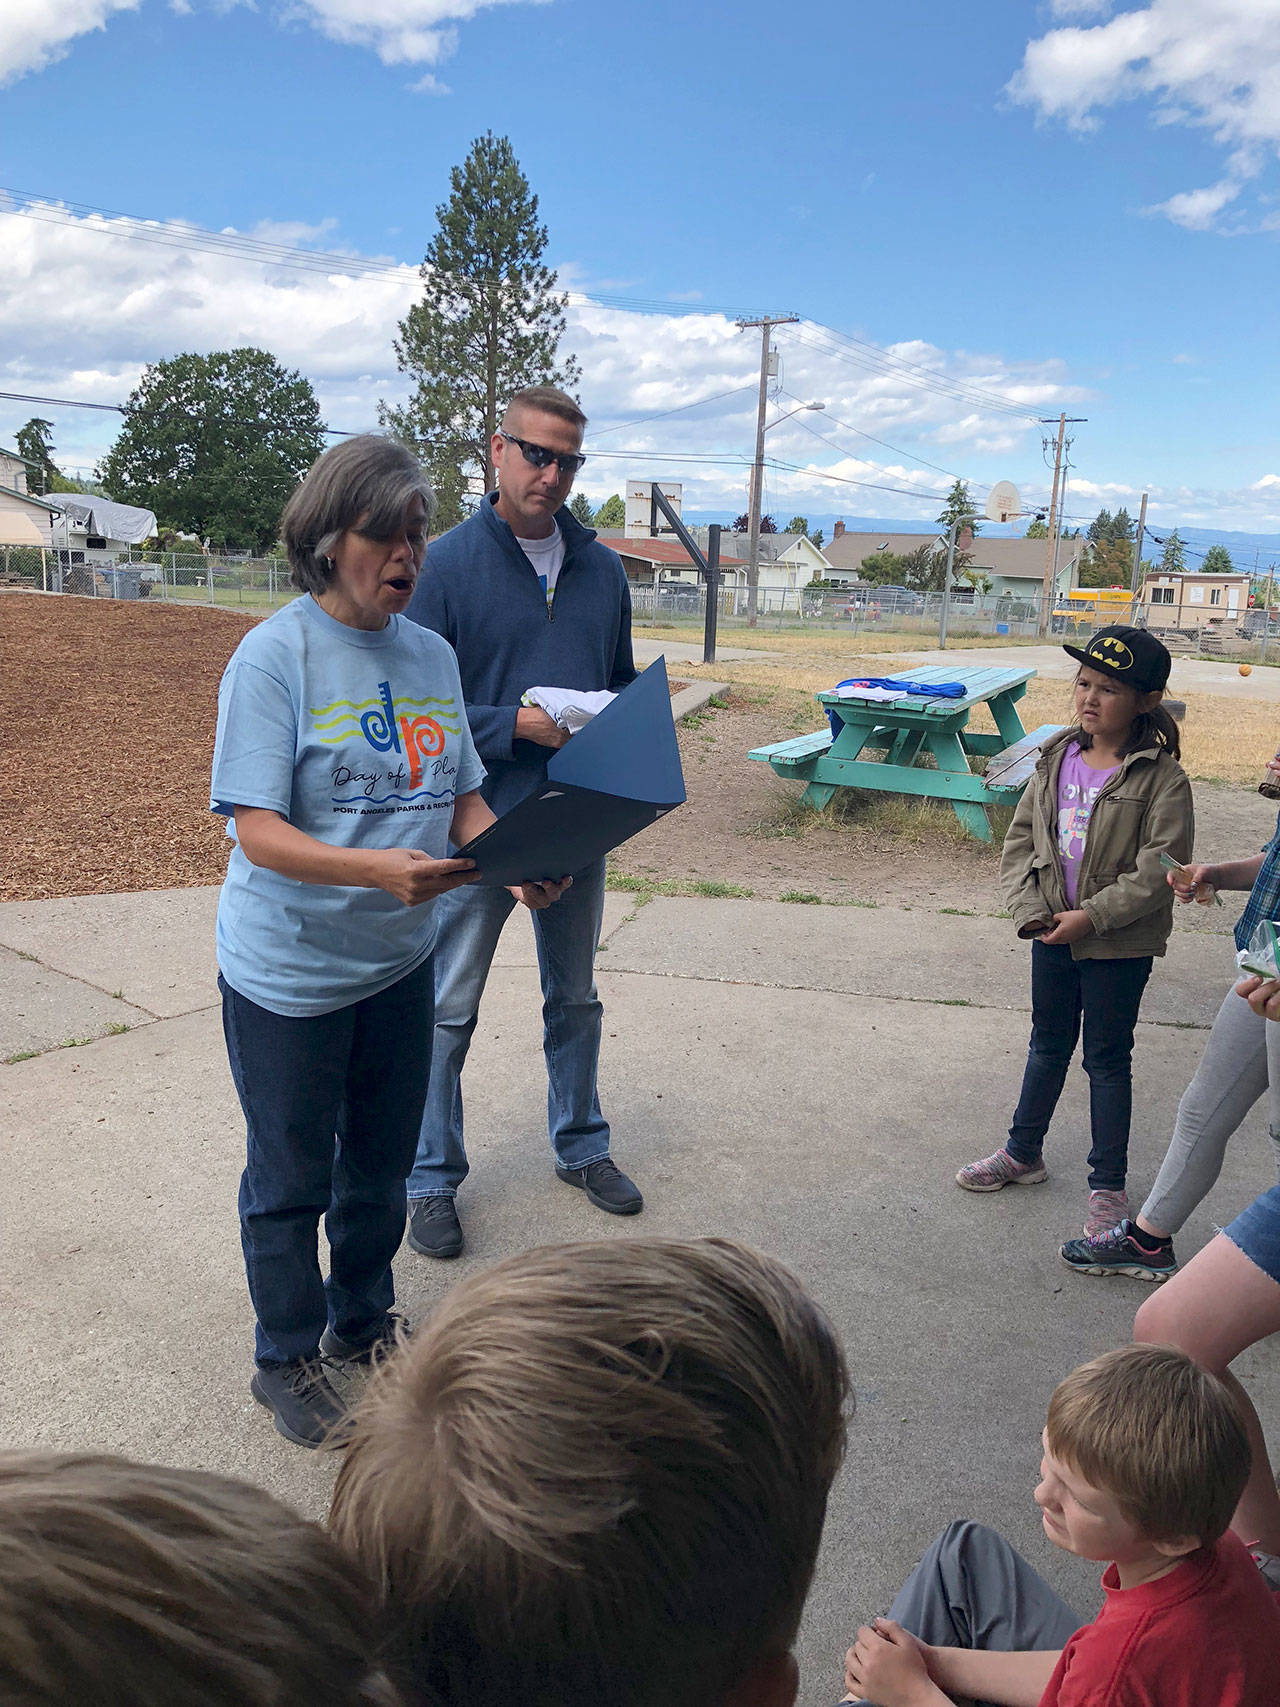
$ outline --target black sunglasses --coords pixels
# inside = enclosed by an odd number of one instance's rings
[[[572,453],[558,453],[518,437],[500,428],[497,435],[519,448],[525,460],[537,469],[544,469],[554,461],[558,466],[562,476],[574,476],[587,460],[584,454]]]

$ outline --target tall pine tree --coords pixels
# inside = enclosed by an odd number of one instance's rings
[[[1185,573],[1186,565],[1183,544],[1176,528],[1165,538],[1160,565],[1162,573]]]
[[[451,170],[451,197],[435,209],[438,226],[420,269],[424,295],[400,324],[394,347],[400,369],[414,381],[414,390],[402,408],[380,408],[381,422],[416,448],[437,489],[437,527],[460,520],[469,477],[480,478],[487,492],[496,484],[490,442],[509,395],[526,385],[551,384],[572,390],[581,375],[575,359],[560,352],[568,297],[556,292],[557,275],[541,263],[549,235],[538,219],[538,205],[507,138],[488,133],[476,140],[464,164]]]

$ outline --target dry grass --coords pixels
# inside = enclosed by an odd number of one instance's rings
[[[700,677],[729,678],[736,690],[755,696],[771,695],[768,703],[778,712],[780,731],[794,725],[796,730],[820,727],[820,711],[811,697],[847,675],[886,673],[889,657],[902,655],[900,636],[896,654],[861,635],[854,651],[850,636],[826,634],[782,636],[748,632],[732,636],[732,646],[776,654],[773,662],[766,658],[725,661],[712,666],[680,664],[681,675],[691,680]],[[1259,778],[1280,737],[1280,706],[1247,699],[1211,695],[1185,691],[1187,710],[1182,726],[1184,767],[1194,780],[1250,784]],[[1018,708],[1025,728],[1068,721],[1072,710],[1068,683],[1033,677]],[[996,726],[987,706],[973,711],[970,725],[975,731],[992,732]],[[657,638],[679,638],[658,630]]]

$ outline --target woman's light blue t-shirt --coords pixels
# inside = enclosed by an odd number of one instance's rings
[[[375,633],[340,624],[305,594],[244,636],[221,679],[211,795],[212,810],[230,819],[236,805],[274,810],[307,835],[339,848],[418,848],[434,858],[446,858],[455,796],[476,790],[486,774],[470,738],[455,655],[444,639],[399,615]],[[250,863],[237,843],[232,849],[217,916],[218,964],[227,983],[250,1000],[280,1015],[304,1017],[331,1011],[375,994],[415,969],[433,949],[435,926],[432,902],[410,908],[383,890],[306,884]]]

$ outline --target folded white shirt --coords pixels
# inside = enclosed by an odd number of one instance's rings
[[[561,728],[572,734],[583,728],[617,696],[610,691],[584,691],[550,687],[532,687],[522,695],[522,704],[542,709]]]

